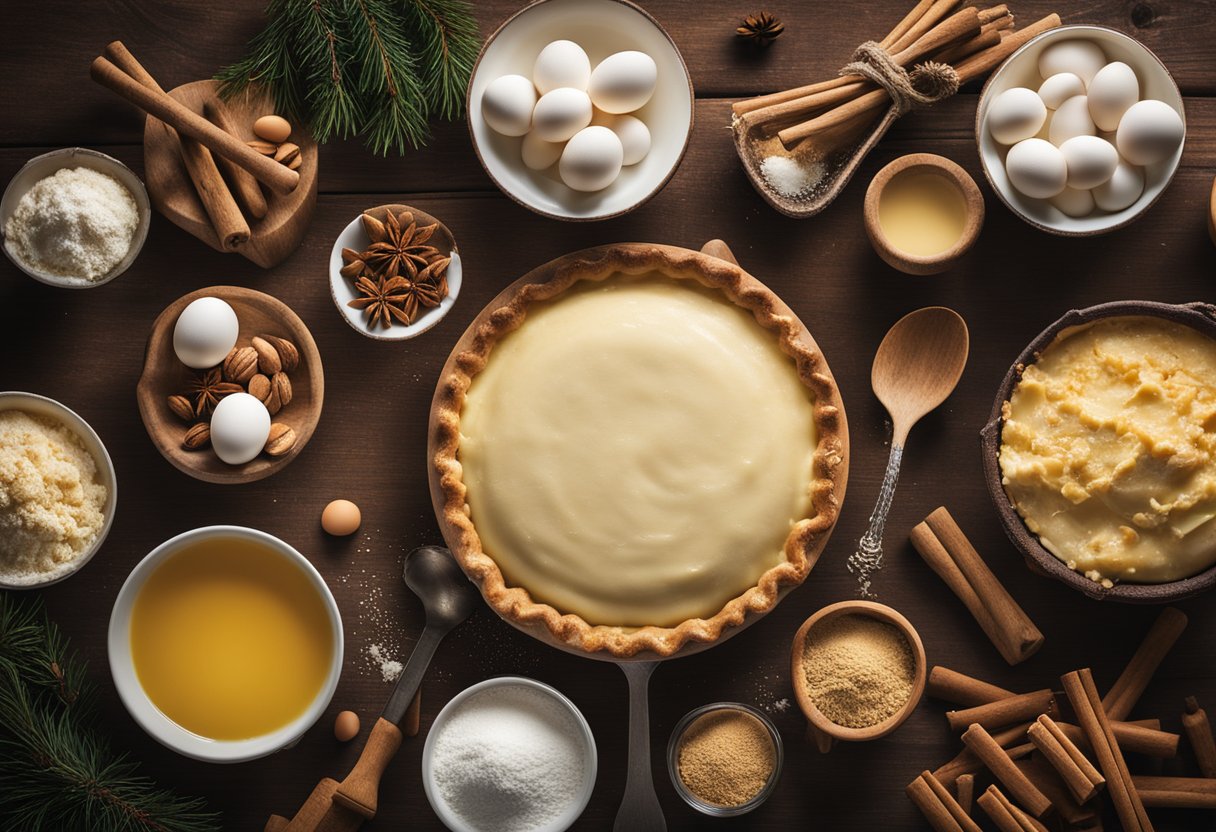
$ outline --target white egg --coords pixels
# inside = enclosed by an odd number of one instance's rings
[[[1006,158],[1006,167],[1012,185],[1021,193],[1032,198],[1047,199],[1058,195],[1066,186],[1068,173],[1065,158],[1059,149],[1049,142],[1031,137],[1011,147]]]
[[[1075,136],[1062,144],[1059,148],[1065,159],[1068,169],[1068,186],[1072,188],[1088,190],[1108,181],[1113,174],[1119,162],[1119,154],[1113,144],[1095,136]]]
[[[481,104],[482,115],[487,124],[495,131],[507,136],[521,136],[528,132],[531,127],[532,113],[537,101],[536,90],[531,81],[521,75],[513,74],[499,77],[488,84],[482,95]]]
[[[618,114],[631,112],[645,105],[653,95],[657,81],[657,66],[649,55],[636,51],[622,51],[609,56],[597,65],[591,74],[589,86],[590,97],[595,106],[608,113]]]
[[[611,116],[609,121],[604,124],[615,132],[622,143],[623,151],[623,165],[628,166],[636,164],[642,160],[649,152],[651,145],[651,135],[649,129],[643,121],[631,115]]]
[[[995,97],[989,105],[986,118],[988,128],[994,140],[1001,144],[1011,145],[1036,135],[1047,118],[1047,109],[1043,101],[1035,91],[1026,88],[1016,87],[1004,91]]]
[[[223,361],[236,342],[239,332],[239,323],[235,312],[228,303],[216,297],[203,297],[191,302],[180,314],[174,327],[173,344],[176,355],[186,366],[197,369],[213,367]]]
[[[1114,62],[1103,67],[1089,84],[1087,94],[1090,113],[1097,128],[1102,131],[1111,131],[1116,130],[1125,111],[1140,99],[1139,81],[1131,67],[1122,62]]]
[[[1098,131],[1089,112],[1087,97],[1081,94],[1068,99],[1059,106],[1052,116],[1048,131],[1048,140],[1057,147],[1072,137],[1083,135],[1093,136]]]
[[[252,460],[262,451],[269,435],[271,420],[269,412],[262,402],[248,393],[234,393],[221,399],[213,412],[210,425],[210,434],[212,446],[219,458],[227,464],[238,465]]]
[[[1184,141],[1185,126],[1179,113],[1163,101],[1148,99],[1134,104],[1124,113],[1116,132],[1116,140],[1120,154],[1129,162],[1135,165],[1149,165],[1163,160],[1171,156]]]
[[[591,101],[587,94],[581,90],[568,87],[562,87],[542,95],[536,104],[532,116],[532,131],[542,140],[552,142],[565,141],[590,124],[592,113]]]
[[[1056,42],[1043,49],[1038,57],[1038,67],[1041,76],[1045,79],[1062,72],[1069,72],[1078,76],[1087,86],[1094,77],[1107,63],[1107,58],[1099,46],[1091,41],[1071,39]]]
[[[611,184],[619,175],[623,161],[623,146],[615,132],[605,126],[590,126],[580,131],[567,142],[559,162],[559,174],[564,183],[574,190],[588,192],[601,190]]]
[[[585,51],[577,44],[568,40],[558,40],[550,43],[541,50],[534,64],[532,78],[536,88],[542,95],[558,88],[569,87],[585,91],[589,84],[591,72],[590,61]]]
[[[1134,204],[1143,193],[1145,181],[1142,169],[1130,164],[1125,160],[1120,160],[1115,172],[1107,182],[1093,189],[1092,193],[1098,207],[1106,211],[1120,211]]]
[[[1042,82],[1038,90],[1038,94],[1048,109],[1056,109],[1067,99],[1077,95],[1083,95],[1086,91],[1085,85],[1079,76],[1071,72],[1062,72],[1051,76]]]
[[[1095,207],[1095,201],[1091,191],[1067,187],[1050,200],[1051,204],[1069,217],[1078,218],[1087,216],[1092,213]]]
[[[524,164],[531,170],[546,170],[559,160],[565,144],[561,142],[548,142],[543,140],[533,131],[524,136],[521,149],[521,153]]]

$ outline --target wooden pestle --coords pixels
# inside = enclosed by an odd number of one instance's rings
[[[251,173],[228,159],[221,156],[218,161],[220,166],[227,174],[237,198],[246,211],[255,219],[262,219],[267,213],[268,205],[259,185]],[[237,135],[236,129],[227,110],[219,100],[209,100],[204,103],[204,116],[218,127],[233,136]]]
[[[250,239],[250,229],[223,180],[212,154],[206,149],[191,139],[178,135],[183,162],[222,248],[226,251],[235,251]],[[105,48],[106,55],[112,62],[129,76],[151,90],[163,94],[163,90],[157,81],[137,60],[121,41],[113,41]]]
[[[94,80],[175,129],[181,135],[194,139],[213,152],[230,160],[244,168],[277,193],[286,194],[293,192],[300,178],[298,173],[258,153],[239,140],[225,132],[163,92],[150,89],[124,72],[105,56],[99,56],[91,63],[90,74]]]

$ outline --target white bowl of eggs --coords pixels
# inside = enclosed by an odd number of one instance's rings
[[[694,99],[689,73],[672,39],[646,11],[624,0],[540,0],[512,15],[489,37],[473,70],[468,92],[467,111],[474,149],[491,179],[507,196],[542,215],[565,220],[596,220],[621,215],[646,202],[666,184],[682,159],[693,125]]]
[[[1000,198],[1016,214],[1043,231],[1066,236],[1088,236],[1109,232],[1132,222],[1155,202],[1174,177],[1182,155],[1186,127],[1182,96],[1168,70],[1152,52],[1136,40],[1116,30],[1094,25],[1072,25],[1051,30],[1029,41],[1002,64],[985,85],[977,111],[976,134],[983,171]]]

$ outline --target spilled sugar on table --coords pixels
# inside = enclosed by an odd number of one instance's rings
[[[36,284],[5,262],[0,267],[0,388],[41,392],[77,410],[105,440],[122,482],[122,503],[111,535],[97,557],[74,578],[40,593],[102,687],[103,717],[115,741],[165,784],[206,798],[232,829],[260,829],[269,813],[298,805],[321,774],[350,770],[361,744],[337,745],[328,728],[339,709],[357,710],[367,731],[390,689],[366,652],[374,644],[404,659],[423,629],[423,609],[399,581],[401,559],[415,546],[439,541],[424,474],[426,424],[434,383],[455,339],[486,302],[529,269],[572,250],[607,243],[643,240],[695,248],[718,236],[798,313],[828,356],[851,418],[850,489],[839,526],[813,573],[774,612],[712,652],[662,664],[651,680],[652,774],[670,829],[703,829],[710,823],[679,800],[667,775],[662,750],[681,715],[710,701],[739,700],[766,710],[786,738],[783,782],[770,800],[753,814],[712,824],[742,829],[916,830],[925,824],[902,790],[922,770],[951,760],[959,748],[936,703],[926,702],[892,736],[819,755],[806,741],[789,678],[789,644],[799,624],[820,606],[857,596],[844,562],[864,528],[886,464],[890,429],[869,387],[869,366],[883,333],[902,315],[920,306],[944,304],[962,313],[973,333],[971,357],[955,394],[922,422],[904,460],[899,494],[887,524],[886,565],[874,578],[880,599],[905,614],[924,639],[928,659],[1018,692],[1054,685],[1063,671],[1090,665],[1100,690],[1112,683],[1159,610],[1097,603],[1030,573],[1005,538],[983,485],[978,435],[1002,375],[1028,340],[1067,309],[1129,298],[1182,302],[1211,299],[1216,252],[1206,234],[1206,211],[1216,166],[1216,3],[1017,2],[1018,17],[1031,21],[1058,9],[1066,22],[1100,23],[1131,33],[1160,55],[1186,95],[1188,142],[1178,175],[1159,203],[1130,228],[1084,241],[1049,237],[1020,222],[982,185],[988,211],[980,240],[947,275],[912,279],[885,266],[866,241],[861,213],[866,181],[903,152],[934,152],[950,158],[983,183],[973,136],[976,87],[932,109],[904,117],[874,151],[837,202],[816,218],[800,221],[779,216],[750,188],[726,130],[732,101],[830,76],[857,44],[882,32],[906,11],[906,0],[784,4],[769,9],[785,22],[786,33],[763,54],[737,47],[732,32],[747,9],[719,0],[699,4],[644,2],[684,52],[697,93],[696,127],[685,160],[662,194],[633,214],[598,223],[566,225],[534,215],[497,192],[475,160],[464,123],[438,124],[428,149],[380,160],[352,141],[322,147],[317,210],[300,249],[271,272],[214,251],[156,215],[145,251],[130,272],[97,292],[68,292]],[[236,769],[179,758],[143,734],[118,703],[106,671],[105,623],[122,580],[142,556],[175,533],[208,523],[241,523],[275,534],[308,555],[334,590],[347,630],[347,664],[332,706],[297,747]],[[288,468],[261,482],[226,488],[189,479],[163,461],[141,426],[134,393],[151,324],[161,310],[184,293],[219,283],[248,286],[288,302],[313,333],[326,368],[326,409],[309,446]],[[88,80],[89,61],[112,39],[122,39],[155,76],[169,82],[203,78],[236,59],[262,23],[261,4],[173,0],[155,4],[29,4],[9,13],[15,37],[5,51],[0,176],[7,181],[26,159],[52,148],[82,144],[115,155],[142,175],[142,116]],[[324,264],[335,236],[364,207],[392,202],[412,204],[445,221],[461,245],[466,281],[457,305],[437,328],[406,344],[370,343],[345,325],[331,303]],[[422,689],[422,731],[455,693],[493,674],[524,674],[552,684],[571,698],[590,720],[600,752],[599,783],[577,829],[611,829],[625,782],[627,695],[619,670],[545,648],[482,610],[446,640]],[[964,608],[907,543],[908,532],[938,505],[947,505],[993,570],[1047,637],[1043,649],[1015,669],[1007,666]],[[1191,622],[1131,716],[1162,716],[1176,732],[1186,695],[1216,701],[1216,612],[1208,597],[1181,603]],[[420,740],[408,739],[387,772],[376,828],[442,829],[421,791]],[[319,527],[320,510],[335,497],[353,498],[364,510],[364,528],[351,540],[328,539]],[[1203,829],[1211,814],[1164,809],[1152,814],[1158,830]],[[495,0],[475,7],[483,35],[518,4]]]

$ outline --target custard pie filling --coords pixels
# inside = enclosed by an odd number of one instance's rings
[[[484,551],[497,562],[509,586],[525,587],[533,599],[596,624],[627,627],[662,626],[712,616],[786,558],[783,548],[794,524],[810,515],[813,456],[817,441],[812,393],[799,378],[793,359],[781,352],[775,335],[718,292],[691,281],[653,274],[578,284],[555,300],[531,306],[525,325],[499,340],[483,370],[473,377],[461,412],[459,456],[469,509]]]

